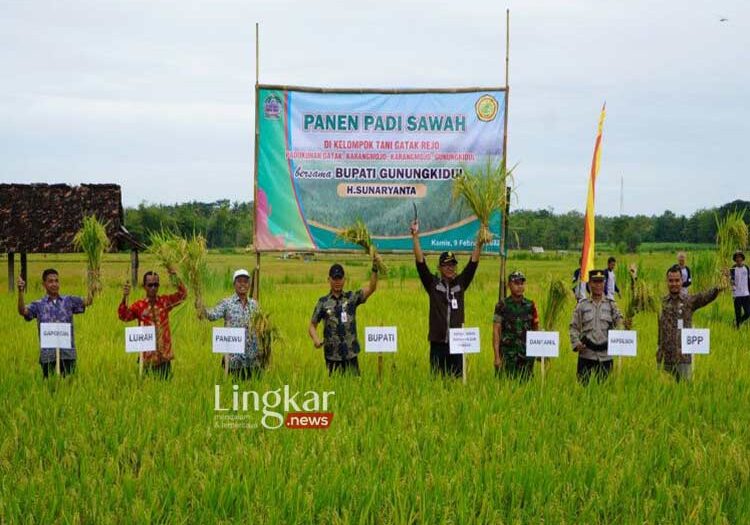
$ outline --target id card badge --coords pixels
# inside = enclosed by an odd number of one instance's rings
[[[458,308],[458,303],[457,299],[453,298],[451,301],[451,307],[453,310],[457,310]]]
[[[683,319],[678,319],[677,322],[677,327],[680,331],[681,330],[684,328],[684,324]]]
[[[347,312],[342,310],[341,315],[341,322],[343,323],[347,323],[348,321],[348,317]]]

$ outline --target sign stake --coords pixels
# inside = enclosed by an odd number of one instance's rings
[[[56,373],[58,377],[60,376],[61,372],[60,349],[58,348],[55,349],[56,361]]]

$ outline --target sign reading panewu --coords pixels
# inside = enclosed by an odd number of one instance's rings
[[[479,224],[472,211],[451,201],[451,182],[465,171],[499,165],[503,157],[503,145],[506,93],[504,89],[393,92],[299,89],[260,85],[257,91],[258,147],[256,174],[256,248],[260,250],[332,250],[356,248],[337,238],[336,233],[361,218],[367,226],[379,251],[411,250],[412,244],[407,225],[418,213],[423,249],[431,251],[471,251]],[[490,230],[500,233],[500,214],[491,218]],[[496,240],[484,248],[498,250]]]

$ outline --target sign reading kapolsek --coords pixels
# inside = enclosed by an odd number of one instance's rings
[[[154,326],[139,326],[135,327],[125,327],[125,349],[127,353],[137,353],[155,351],[156,349],[156,332]]]
[[[392,353],[397,351],[397,327],[394,326],[390,327],[365,327],[365,352]]]
[[[637,332],[630,330],[608,330],[608,343],[607,354],[613,356],[628,356],[632,357],[636,356],[637,350]]]
[[[258,147],[257,163],[256,248],[260,250],[333,250],[353,247],[336,236],[337,232],[359,218],[367,225],[379,250],[411,250],[411,239],[404,232],[404,217],[411,217],[414,202],[418,207],[423,248],[432,251],[472,251],[479,224],[471,211],[451,204],[451,183],[467,169],[482,169],[488,164],[498,166],[503,158],[503,146],[506,94],[503,88],[398,92],[394,91],[292,89],[276,86],[260,86],[257,91]],[[501,220],[499,212],[491,218],[490,229],[499,236]],[[496,239],[485,248],[496,250],[499,245]]]
[[[237,354],[244,353],[245,349],[246,328],[234,328],[214,327],[212,333],[213,347],[213,353],[230,354]]]
[[[39,327],[40,331],[40,348],[70,349],[72,340],[72,327],[70,323],[40,323]]]

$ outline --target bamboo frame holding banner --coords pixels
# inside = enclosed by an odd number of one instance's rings
[[[295,248],[291,247],[267,249],[259,249],[257,245],[258,220],[257,209],[258,183],[258,155],[260,102],[259,91],[262,89],[316,93],[367,94],[444,94],[467,93],[486,91],[497,91],[505,93],[503,136],[502,142],[503,150],[503,161],[507,164],[507,126],[509,91],[508,77],[509,51],[509,10],[506,10],[506,53],[505,86],[486,86],[443,88],[332,88],[279,84],[260,84],[259,79],[259,24],[256,22],[256,62],[254,144],[254,155],[253,244],[256,255],[257,273],[257,282],[253,289],[253,294],[256,301],[259,290],[259,276],[260,253],[267,253],[304,252],[337,254],[346,253],[362,253],[358,250],[336,249],[328,249],[322,250],[316,247]],[[501,288],[504,292],[505,251],[507,219],[503,210],[500,227],[501,243],[499,249],[502,271]],[[410,249],[402,250],[378,250],[383,254],[410,254]],[[426,254],[438,254],[443,250],[422,250]],[[483,249],[483,255],[491,255],[488,249],[486,254]]]
[[[507,231],[509,224],[510,192],[510,188],[506,188],[506,206],[501,218],[501,239],[499,248],[500,262],[500,274],[498,292],[498,299],[503,300],[506,295],[507,250]],[[509,9],[506,9],[506,43],[505,66],[505,95],[503,143],[503,163],[507,168],[507,147],[508,125],[509,87],[509,49],[510,39],[509,35],[510,25],[510,18]]]

